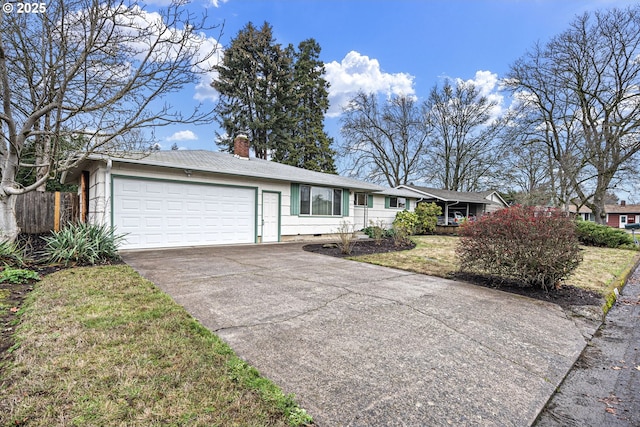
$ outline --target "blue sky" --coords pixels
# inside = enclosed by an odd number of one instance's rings
[[[567,28],[576,15],[589,11],[614,7],[622,8],[638,2],[623,0],[343,0],[195,0],[188,6],[193,12],[206,11],[210,24],[224,24],[224,31],[217,41],[225,47],[249,21],[259,26],[266,21],[272,25],[277,43],[284,45],[297,43],[313,37],[322,47],[321,59],[325,62],[330,89],[331,108],[326,121],[326,131],[339,142],[339,116],[342,104],[359,90],[382,94],[409,94],[423,100],[435,84],[441,84],[445,78],[473,80],[504,105],[508,100],[499,91],[499,79],[503,77],[513,62],[537,42],[544,42]],[[213,123],[207,126],[178,125],[157,130],[156,137],[162,149],[169,149],[174,142],[181,148],[218,150],[214,142],[217,125]],[[171,101],[177,108],[189,109],[199,102],[213,109],[216,93],[208,87],[208,76],[199,86],[187,87],[177,96],[172,96]],[[168,0],[149,0],[149,12]],[[217,38],[219,34],[213,31],[208,37]]]

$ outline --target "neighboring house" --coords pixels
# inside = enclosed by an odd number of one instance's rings
[[[584,206],[580,207],[576,213],[576,206],[571,206],[569,210],[571,214],[572,213],[575,214],[585,221],[590,221],[595,222],[595,218],[593,213],[592,212],[588,207]]]
[[[461,192],[411,185],[401,185],[395,190],[404,190],[414,194],[414,197],[418,198],[418,202],[433,202],[442,208],[442,214],[447,221],[457,212],[466,217],[480,216],[484,214],[494,212],[500,209],[507,207],[508,205],[497,192],[493,191],[477,192]]]
[[[621,201],[620,204],[609,205],[605,205],[605,211],[607,214],[606,222],[610,227],[623,228],[628,224],[640,223],[640,205],[636,204],[628,204],[624,201]]]
[[[611,227],[618,228],[624,228],[628,224],[640,223],[640,204],[628,204],[624,201],[621,201],[620,204],[609,204],[605,205],[606,219],[606,224]],[[588,221],[595,221],[594,215],[590,209],[583,205],[576,213],[576,207],[572,206],[569,211],[576,214],[581,218]]]
[[[335,233],[345,220],[360,229],[372,221],[390,225],[398,211],[414,208],[418,197],[414,194],[336,175],[311,171],[273,162],[249,157],[248,143],[239,142],[235,154],[207,151],[155,151],[143,157],[115,157],[91,156],[76,169],[68,173],[63,181],[79,183],[82,218],[89,222],[113,225],[117,233],[126,234],[122,249],[135,249],[246,243],[273,242],[325,236]]]

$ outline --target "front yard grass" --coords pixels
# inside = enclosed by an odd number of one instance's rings
[[[453,236],[436,236],[417,236],[411,237],[416,244],[414,249],[406,251],[375,254],[355,257],[350,259],[441,277],[447,277],[459,269],[459,265],[455,250],[460,238]],[[611,284],[626,270],[633,266],[638,258],[638,252],[630,250],[590,247],[582,246],[583,261],[575,272],[567,279],[566,284],[593,291],[605,296],[610,290]]]
[[[284,395],[280,389],[238,358],[228,346],[189,315],[166,295],[126,265],[69,269],[49,275],[36,285],[21,311],[13,362],[4,367],[5,378],[0,378],[0,425],[59,426],[65,425],[120,426],[273,426],[302,425],[310,421],[308,415],[296,405],[291,395]]]

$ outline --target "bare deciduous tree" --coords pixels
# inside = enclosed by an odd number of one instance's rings
[[[640,5],[623,10],[613,9],[577,17],[568,29],[544,45],[537,45],[512,66],[506,82],[529,109],[528,116],[535,115],[541,137],[539,141],[549,149],[558,170],[568,186],[564,196],[576,194],[581,205],[586,205],[593,211],[596,221],[603,223],[606,217],[604,205],[606,194],[618,177],[640,150],[640,43]]]
[[[432,184],[452,191],[475,191],[488,185],[483,180],[490,181],[494,173],[494,168],[500,164],[501,153],[498,136],[504,122],[493,116],[498,103],[482,95],[474,84],[460,81],[453,85],[447,81],[442,88],[434,86],[425,104],[429,124],[433,129],[428,146],[429,170],[431,174],[429,178]]]
[[[90,154],[147,150],[152,142],[141,138],[143,130],[178,122],[199,122],[210,116],[197,108],[185,115],[172,109],[166,100],[166,96],[197,80],[199,74],[210,70],[209,60],[215,53],[215,43],[203,36],[205,16],[199,19],[189,14],[179,2],[172,3],[160,12],[148,12],[135,2],[84,0],[52,0],[46,3],[46,12],[28,14],[0,13],[0,239],[14,239],[19,232],[14,212],[15,196],[41,187],[46,181],[75,166]],[[22,188],[16,181],[17,174],[24,168],[36,169],[37,180],[31,185]],[[27,145],[36,153],[36,161],[26,163],[22,157]]]
[[[421,178],[423,171],[423,158],[426,141],[429,131],[421,109],[412,98],[400,96],[388,99],[384,105],[379,105],[376,95],[360,92],[351,101],[341,119],[341,134],[345,138],[340,151],[352,160],[352,172],[358,176],[374,182],[385,183],[393,187]]]

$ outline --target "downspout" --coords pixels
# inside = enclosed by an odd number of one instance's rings
[[[445,221],[448,226],[449,224],[448,215],[448,211],[450,206],[454,206],[460,203],[460,201],[455,201],[455,202],[451,204],[445,203],[445,216],[446,220]]]
[[[114,226],[113,215],[113,202],[111,181],[112,159],[107,159],[105,178],[105,185],[104,202],[103,223],[107,216],[107,206],[109,206],[109,214],[108,216],[111,228],[115,227]]]

